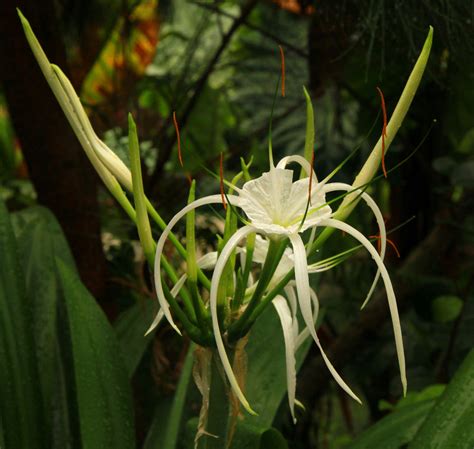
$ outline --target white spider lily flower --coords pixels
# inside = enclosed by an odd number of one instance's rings
[[[311,180],[312,186],[309,190],[309,178],[303,178],[293,183],[293,170],[288,169],[277,166],[256,179],[247,182],[238,192],[242,200],[240,205],[251,222],[257,225],[259,231],[268,235],[287,235],[296,234],[317,225],[322,219],[327,218],[331,215],[331,208],[326,204],[324,192],[318,188],[316,176]],[[303,223],[303,219],[308,203],[308,193],[311,189],[310,207]]]
[[[350,226],[333,218],[331,209],[326,201],[325,194],[332,191],[350,191],[351,186],[339,183],[317,182],[316,174],[293,182],[293,171],[285,168],[287,163],[296,162],[308,173],[311,169],[310,164],[301,157],[295,156],[282,159],[278,165],[257,179],[249,181],[241,188],[235,188],[237,195],[227,195],[227,200],[233,207],[241,208],[251,223],[241,228],[228,240],[217,260],[211,282],[209,305],[216,344],[224,369],[234,392],[247,411],[254,413],[239,386],[226,353],[224,341],[220,329],[217,311],[217,292],[221,276],[228,259],[242,240],[252,233],[262,234],[269,239],[280,239],[287,236],[291,244],[293,256],[292,265],[295,271],[295,286],[299,305],[306,328],[320,350],[325,363],[338,384],[354,399],[361,402],[335,370],[321,347],[314,325],[309,273],[319,268],[308,267],[306,250],[300,233],[307,229],[319,227],[330,227],[343,230],[353,237],[368,250],[375,262],[385,284],[393,326],[402,383],[404,392],[406,391],[406,381],[404,351],[398,311],[392,285],[382,259],[370,242],[358,231]],[[204,205],[222,203],[221,195],[211,195],[192,202],[175,215],[163,232],[158,242],[155,260],[155,280],[159,302],[168,321],[179,332],[173,320],[163,291],[160,271],[162,254],[165,242],[175,224],[190,211]],[[364,192],[359,193],[376,215],[383,246],[385,238],[385,229],[381,213],[373,200]],[[308,205],[310,179],[311,181],[311,201]],[[287,260],[292,260],[287,253]]]

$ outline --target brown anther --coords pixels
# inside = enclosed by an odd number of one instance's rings
[[[395,243],[391,240],[387,238],[386,241],[393,249],[395,252],[398,258],[402,257],[401,256],[399,251]],[[379,254],[381,251],[381,237],[378,233],[377,235],[373,235],[368,237],[371,238],[377,239],[377,246]]]
[[[184,167],[184,165],[182,157],[181,146],[181,142],[179,128],[178,123],[176,117],[176,113],[177,112],[173,111],[173,121],[176,133],[177,138],[178,154],[179,164],[180,162],[181,167]]]
[[[284,51],[281,45],[279,45],[280,54],[281,60],[281,93],[282,97],[285,97],[285,60]]]

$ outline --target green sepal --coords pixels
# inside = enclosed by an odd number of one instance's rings
[[[305,135],[304,158],[311,164],[312,162],[315,141],[314,112],[311,99],[309,94],[303,85],[303,90],[306,101],[306,131]],[[300,179],[310,175],[309,173],[305,173],[305,171],[302,167],[300,175]]]
[[[132,178],[133,193],[137,219],[136,223],[139,237],[146,258],[151,269],[154,267],[154,263],[156,248],[156,244],[153,239],[147,210],[146,199],[143,186],[141,167],[139,144],[136,125],[134,121],[131,113],[128,114],[129,136],[129,147],[130,163]]]

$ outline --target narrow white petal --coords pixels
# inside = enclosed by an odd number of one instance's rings
[[[217,252],[212,252],[203,256],[197,260],[197,263],[200,268],[207,269],[214,267],[217,259]],[[170,293],[173,297],[177,296],[184,285],[188,277],[186,273],[181,276],[173,287]],[[159,323],[164,316],[164,311],[160,308],[154,320],[147,331],[146,330],[145,336],[149,334]]]
[[[292,327],[293,331],[294,339],[298,339],[299,329],[299,325],[297,317],[297,299],[296,294],[294,288],[293,282],[289,282],[284,289],[287,298],[290,305],[292,316],[292,323],[293,323]]]
[[[385,223],[381,211],[377,204],[370,195],[357,189],[356,193],[361,194],[361,197],[372,211],[376,219],[379,231],[381,246],[380,256],[383,262],[385,257],[387,237]],[[326,193],[334,191],[350,191],[354,190],[353,186],[343,183],[330,183],[323,188]],[[377,269],[375,277],[367,295],[361,307],[362,310],[367,304],[375,290],[378,281],[380,276],[380,269]]]
[[[311,297],[308,274],[308,270],[305,250],[303,242],[301,238],[298,234],[294,234],[289,236],[293,247],[295,262],[295,278],[298,297],[301,311],[303,319],[310,333],[317,345],[319,349],[327,367],[338,384],[353,398],[360,403],[360,399],[354,394],[350,388],[344,381],[334,368],[324,352],[318,338],[313,320],[313,316],[311,308]],[[331,221],[326,219],[324,222]]]
[[[239,242],[252,232],[256,232],[255,228],[248,226],[244,226],[235,233],[227,242],[218,258],[212,277],[210,291],[210,300],[209,300],[213,329],[217,348],[223,367],[233,391],[246,410],[251,414],[256,414],[251,407],[241,390],[233,371],[225,349],[219,326],[217,311],[217,292],[221,276],[227,262],[232,253]]]
[[[184,285],[187,279],[187,274],[183,274],[178,280],[170,292],[173,297],[176,297],[181,289]]]
[[[152,323],[148,329],[145,333],[144,336],[146,336],[156,328],[161,321],[164,316],[163,310],[161,308],[156,315]]]
[[[274,298],[272,302],[278,314],[280,321],[282,327],[285,347],[286,368],[287,380],[287,387],[289,405],[294,424],[296,423],[296,419],[294,411],[295,404],[296,384],[296,374],[295,345],[292,321],[293,322],[292,313],[284,297],[279,295]]]
[[[197,264],[199,268],[206,270],[214,268],[215,265],[217,261],[217,253],[218,252],[214,251],[206,254],[201,257],[197,260]]]
[[[393,288],[388,272],[381,258],[373,246],[364,235],[350,225],[335,219],[326,219],[321,225],[341,230],[352,236],[357,240],[368,250],[378,267],[385,285],[392,322],[398,359],[402,386],[405,395],[407,386],[404,348],[400,322],[395,294]]]
[[[161,256],[162,256],[165,243],[172,229],[179,220],[192,210],[204,205],[222,203],[222,199],[220,195],[212,195],[197,200],[189,204],[175,215],[163,231],[158,241],[157,245],[155,258],[154,277],[156,291],[158,300],[161,308],[167,320],[180,336],[182,334],[174,322],[170,312],[170,309],[163,290],[161,275]],[[238,206],[240,199],[235,196],[230,195],[226,198],[233,204]]]
[[[319,313],[319,301],[317,296],[314,290],[312,289],[311,288],[310,292],[313,305],[313,323],[316,323]],[[298,349],[304,341],[308,338],[310,334],[309,330],[306,326],[301,333],[297,336],[296,343],[295,342],[296,349]]]

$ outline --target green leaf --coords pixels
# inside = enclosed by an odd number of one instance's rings
[[[355,440],[344,449],[397,449],[411,440],[422,424],[427,414],[433,406],[435,401],[429,400],[405,406],[393,412],[368,429]]]
[[[65,264],[74,270],[75,264],[65,238],[59,225],[51,212],[41,207],[33,207],[11,215],[13,228],[18,244],[18,251],[26,282],[26,297],[32,301],[32,327],[38,370],[38,382],[43,399],[43,407],[42,412],[48,432],[44,431],[42,436],[48,447],[64,448],[73,440],[70,407],[60,352],[60,340],[57,334],[58,304],[62,299],[59,289],[55,258],[59,258]],[[69,348],[63,349],[68,352]]]
[[[234,438],[230,447],[230,449],[288,449],[288,445],[286,441],[279,431],[274,428],[266,428],[256,427],[252,425],[251,420],[245,420],[238,424]]]
[[[128,371],[129,378],[132,378],[148,346],[153,338],[154,331],[144,337],[144,335],[150,324],[150,318],[156,314],[156,301],[148,300],[142,300],[137,297],[137,302],[121,314],[114,324],[115,333],[122,350],[122,356]]]
[[[79,420],[79,429],[82,447],[86,449],[130,449],[135,447],[134,436],[131,390],[129,383],[127,370],[121,356],[120,348],[112,328],[100,308],[80,281],[77,274],[57,258],[58,273],[62,292],[64,296],[64,314],[68,318],[61,323],[66,326],[65,330],[69,335],[71,347],[70,357],[74,379]]]
[[[32,311],[32,305],[26,294],[23,275],[18,255],[16,242],[12,229],[8,213],[3,203],[0,200],[0,254],[1,260],[0,283],[0,420],[3,431],[4,447],[19,449],[34,449],[44,447],[41,431],[43,424],[41,410],[42,402],[37,381],[37,375],[33,337],[31,325]]]
[[[463,301],[459,297],[448,295],[440,296],[434,299],[431,304],[431,309],[433,320],[440,323],[444,323],[452,321],[456,319],[460,313],[463,306]]]
[[[411,444],[409,449],[464,449],[474,447],[474,349],[468,355],[443,394],[438,400]]]
[[[270,428],[261,435],[260,444],[261,449],[271,448],[276,449],[288,449],[288,445],[286,441],[280,432],[273,428]]]

